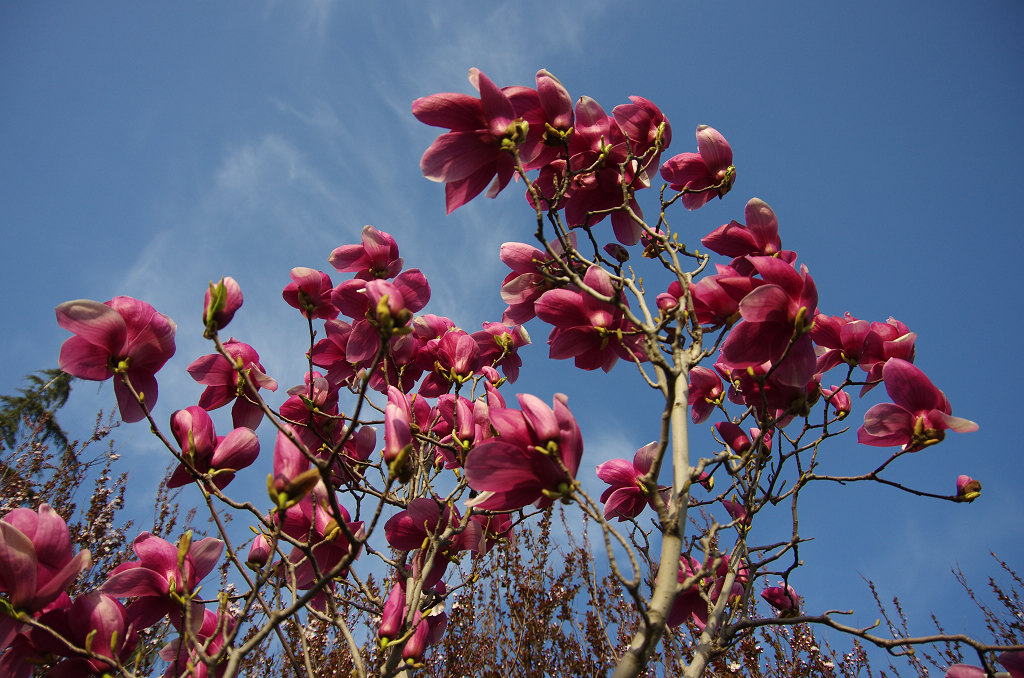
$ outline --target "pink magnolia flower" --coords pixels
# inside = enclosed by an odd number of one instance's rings
[[[136,629],[149,628],[166,615],[172,623],[180,631],[186,615],[197,627],[202,621],[202,604],[192,599],[198,583],[213,570],[223,550],[223,542],[212,537],[192,542],[190,530],[175,545],[147,532],[142,533],[133,541],[133,549],[140,560],[124,563],[116,567],[100,588],[103,593],[118,597],[137,597],[127,608],[129,617]]]
[[[419,389],[419,393],[424,397],[436,397],[450,391],[452,385],[458,387],[470,379],[482,365],[479,345],[476,339],[460,329],[456,328],[444,334],[440,339],[431,341],[420,353],[418,360],[425,369],[429,370]]]
[[[222,650],[233,633],[237,624],[236,620],[229,613],[203,609],[201,623],[193,636],[179,637],[170,642],[160,650],[159,657],[170,664],[164,674],[164,678],[176,678],[183,675],[193,678],[208,678],[212,676],[218,677],[223,675],[227,666],[222,662],[211,671],[210,667],[201,659],[196,646],[202,647],[207,656],[214,657]]]
[[[560,264],[564,263],[581,274],[586,272],[575,265],[575,260],[565,255],[563,245],[559,239],[550,244],[555,257],[533,246],[523,243],[504,243],[500,250],[500,259],[513,270],[504,279],[501,291],[502,300],[509,305],[504,312],[502,322],[513,325],[521,325],[536,316],[535,307],[536,301],[548,290],[560,286],[552,277],[561,275]],[[569,245],[574,249],[576,245],[576,233],[569,233]]]
[[[882,378],[882,370],[886,361],[892,358],[899,358],[912,363],[914,358],[916,334],[910,331],[905,324],[893,318],[884,323],[859,320],[847,313],[841,317],[818,314],[815,318],[811,336],[815,344],[825,349],[817,358],[816,372],[823,373],[841,363],[858,366],[868,373],[867,384],[861,389],[861,396],[874,387]]]
[[[404,622],[406,597],[404,578],[398,577],[383,605],[380,624],[378,628],[378,638],[382,641],[382,646],[386,647],[389,641],[399,636]]]
[[[117,665],[127,664],[137,645],[137,634],[123,605],[111,596],[97,590],[78,596],[68,609],[47,613],[39,620],[54,630],[59,637],[66,639],[77,646],[87,648],[100,657],[73,654],[57,663],[46,675],[56,678],[70,678],[93,675],[112,675]],[[68,655],[67,646],[51,637],[48,648],[53,654]]]
[[[357,279],[369,280],[380,278],[387,279],[394,278],[402,270],[403,260],[399,256],[398,244],[390,234],[378,230],[367,224],[362,231],[361,244],[345,245],[335,248],[328,261],[340,272],[354,272]]]
[[[623,207],[627,206],[641,218],[643,213],[633,195],[635,190],[649,187],[649,178],[636,161],[629,162],[629,143],[615,119],[607,115],[596,101],[588,97],[580,97],[575,108],[575,127],[569,143],[569,158],[554,160],[543,168],[534,184],[534,190],[526,193],[531,206],[536,206],[534,191],[539,194],[542,209],[564,209],[564,218],[569,227],[590,227],[611,214],[613,229],[617,240],[626,246],[638,243],[643,230]],[[561,202],[554,202],[561,189]]]
[[[77,300],[65,302],[56,308],[57,324],[76,335],[63,342],[59,362],[60,368],[69,374],[87,380],[103,381],[115,375],[127,377],[135,390],[143,397],[147,408],[152,409],[157,400],[158,390],[155,375],[175,352],[174,336],[176,331],[175,323],[148,304],[130,297],[120,296],[102,304],[91,300]],[[144,411],[121,379],[115,379],[114,389],[122,419],[126,422],[141,421],[145,416]]]
[[[715,371],[704,367],[697,366],[692,368],[689,373],[690,384],[688,402],[691,408],[691,421],[695,424],[700,424],[707,420],[716,407],[723,402],[724,390],[721,379]]]
[[[732,267],[716,264],[717,274],[705,277],[689,286],[693,304],[694,312],[700,324],[714,327],[734,325],[740,318],[740,302],[762,282],[747,275],[742,275]],[[677,280],[668,287],[668,293],[677,298],[681,296],[682,290]]]
[[[338,316],[338,309],[332,301],[333,284],[326,273],[305,267],[296,267],[291,270],[290,275],[292,282],[285,287],[282,293],[284,300],[291,306],[299,310],[305,317],[313,319],[332,319]]]
[[[596,467],[596,473],[601,480],[609,484],[601,496],[601,502],[605,504],[604,513],[605,518],[610,519],[614,517],[621,521],[638,516],[648,504],[652,504],[652,497],[641,479],[649,473],[658,452],[659,443],[655,441],[638,449],[631,463],[623,459],[616,459],[605,462]],[[667,490],[667,487],[659,487],[658,490]]]
[[[728,559],[723,557],[719,561],[718,565],[696,580],[692,585],[678,593],[667,618],[667,624],[671,627],[676,627],[689,619],[701,630],[707,625],[709,604],[715,605],[723,592],[725,579],[729,571]],[[703,569],[700,563],[690,556],[683,554],[680,561],[680,567],[677,575],[679,584],[683,584],[686,580],[699,574]],[[742,594],[744,582],[749,579],[745,565],[737,573],[732,588],[728,594],[730,597]]]
[[[417,269],[409,269],[401,273],[392,281],[377,279],[366,281],[355,279],[341,283],[334,291],[334,300],[341,313],[354,320],[345,350],[347,362],[354,364],[370,364],[380,347],[382,339],[393,342],[394,337],[409,334],[412,330],[409,325],[414,313],[419,311],[428,303],[431,292],[426,277]]]
[[[385,535],[388,542],[395,549],[408,551],[424,548],[431,538],[439,538],[447,529],[458,527],[463,518],[455,507],[444,505],[443,512],[435,498],[421,497],[411,501],[406,509],[391,517],[385,524]],[[464,550],[480,551],[483,543],[483,531],[480,521],[469,521],[464,530],[452,535],[443,546],[442,551],[444,555],[456,554]]]
[[[671,127],[667,118],[653,102],[638,96],[629,96],[631,103],[619,105],[614,108],[612,115],[621,130],[628,140],[632,154],[640,158],[644,168],[654,168],[659,166],[662,151],[670,145],[672,136]]]
[[[958,501],[965,502],[971,502],[980,496],[982,487],[981,482],[966,475],[959,475],[956,483],[957,493],[956,497]]]
[[[478,98],[456,93],[437,94],[415,100],[412,105],[412,114],[423,123],[449,129],[447,133],[440,135],[424,153],[420,165],[423,175],[430,180],[445,183],[447,213],[451,212],[477,196],[490,183],[486,196],[493,198],[508,184],[515,172],[514,158],[511,151],[527,140],[529,134],[540,136],[541,129],[532,129],[527,119],[543,116],[537,91],[526,88],[500,89],[485,75],[473,67],[469,73],[469,81],[481,92]]]
[[[796,593],[793,588],[780,581],[779,586],[769,587],[764,590],[761,594],[762,598],[772,606],[778,613],[780,617],[790,617],[799,614],[801,599]]]
[[[904,450],[914,451],[943,440],[948,428],[960,433],[977,431],[978,425],[974,422],[951,415],[951,407],[945,396],[919,368],[904,360],[892,358],[885,363],[882,374],[886,389],[893,402],[875,405],[866,412],[863,426],[858,431],[858,442],[868,445],[884,447],[902,445]]]
[[[522,361],[518,354],[518,349],[531,343],[529,335],[521,325],[510,326],[502,323],[490,322],[484,322],[482,331],[476,332],[471,335],[478,345],[480,350],[480,359],[483,364],[501,368],[504,375],[509,383],[513,383],[517,380]]]
[[[531,158],[523,163],[526,170],[541,168],[563,155],[574,130],[573,100],[565,88],[557,78],[547,71],[542,69],[536,74],[537,92],[543,116],[539,119],[530,121],[531,129],[520,148],[520,158]],[[534,130],[543,130],[541,134],[536,134]]]
[[[716,196],[724,196],[732,187],[736,174],[730,145],[718,131],[706,125],[698,125],[696,135],[699,153],[682,153],[671,158],[661,166],[661,175],[674,191],[686,191],[681,199],[686,208],[692,210],[700,208]]]
[[[205,327],[204,337],[211,338],[217,331],[226,327],[243,303],[243,296],[239,285],[233,278],[225,276],[216,284],[211,281],[205,294],[203,315],[202,320]]]
[[[765,282],[744,297],[739,306],[743,321],[732,329],[721,348],[722,361],[731,369],[743,369],[771,361],[774,365],[773,375],[783,384],[801,386],[808,383],[815,371],[816,358],[810,332],[817,307],[818,296],[816,287],[805,266],[798,273],[792,266],[775,257],[754,257],[749,260]]]
[[[235,427],[245,427],[255,430],[263,419],[263,412],[255,402],[258,397],[239,374],[236,365],[249,377],[256,389],[264,388],[275,392],[278,386],[275,380],[266,375],[258,354],[251,346],[231,338],[223,346],[235,364],[219,354],[212,354],[201,357],[192,362],[186,370],[194,380],[207,386],[200,398],[198,405],[209,412],[233,401],[232,420]]]
[[[733,268],[742,268],[741,261],[745,256],[768,256],[777,257],[792,265],[796,258],[796,252],[781,249],[781,240],[778,234],[778,220],[772,208],[759,198],[751,198],[745,206],[746,225],[733,221],[716,229],[702,239],[701,243],[707,248],[720,254],[734,258]]]
[[[249,466],[255,461],[259,453],[259,440],[251,429],[244,427],[236,428],[226,436],[216,436],[213,422],[206,410],[194,405],[185,409],[174,412],[171,417],[171,431],[181,450],[181,456],[186,460],[201,474],[212,473],[212,484],[222,490],[234,477],[236,471]],[[172,488],[183,486],[193,481],[193,475],[184,464],[179,463],[168,480],[167,487]]]
[[[715,428],[726,445],[735,453],[741,455],[749,450],[752,446],[751,440],[743,430],[736,424],[730,421],[715,423]]]
[[[60,597],[79,574],[91,566],[91,556],[89,550],[83,550],[73,557],[69,532],[65,522],[48,504],[42,503],[36,512],[26,508],[15,508],[0,518],[0,592],[8,595],[7,601],[14,610],[32,613],[41,611]],[[0,648],[6,647],[18,632],[22,624],[6,614],[0,614]]]
[[[619,359],[646,361],[642,338],[636,327],[624,317],[623,311],[614,304],[597,299],[588,293],[564,289],[554,289],[545,293],[536,303],[537,316],[554,326],[548,340],[550,357],[557,359],[574,358],[576,366],[585,370],[603,369],[607,373]],[[602,295],[614,298],[618,295],[607,272],[597,266],[591,266],[583,278],[584,284]]]
[[[553,410],[532,394],[519,394],[518,398],[522,411],[492,407],[489,411],[490,423],[497,432],[497,437],[491,438],[473,448],[466,457],[465,471],[470,487],[481,494],[466,504],[488,510],[511,510],[535,503],[540,509],[550,506],[556,498],[569,497],[572,493],[582,452],[582,438],[576,421],[566,405],[567,398],[561,394],[555,394]]]

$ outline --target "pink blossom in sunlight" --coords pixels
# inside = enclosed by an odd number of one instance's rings
[[[817,358],[816,372],[823,373],[842,363],[859,367],[868,373],[861,395],[865,394],[880,382],[885,362],[891,358],[898,358],[910,362],[914,360],[916,335],[903,323],[893,318],[884,323],[859,320],[847,313],[842,317],[819,314],[815,316],[811,337],[816,345],[824,349]]]
[[[102,381],[116,375],[127,377],[135,391],[142,397],[147,408],[152,409],[157,400],[158,390],[155,375],[174,354],[176,325],[170,318],[158,312],[148,303],[120,295],[103,304],[89,300],[67,301],[56,308],[57,324],[76,335],[62,343],[59,361],[60,368],[69,374],[87,380]],[[114,391],[122,419],[126,422],[136,422],[145,418],[145,412],[119,377],[114,382]]]
[[[256,351],[249,345],[231,338],[223,344],[224,351],[231,357],[231,361],[218,353],[203,356],[195,360],[187,369],[191,377],[199,383],[207,386],[200,398],[198,405],[208,411],[219,408],[233,401],[232,420],[235,427],[245,427],[255,430],[263,419],[263,411],[255,402],[258,398],[256,391],[262,388],[272,391],[277,391],[277,382],[266,374]],[[239,370],[249,377],[256,390],[251,389],[245,379],[239,374]]]
[[[875,405],[866,412],[863,426],[858,431],[858,443],[874,446],[889,446],[902,445],[904,450],[914,451],[942,441],[948,428],[960,433],[977,431],[978,425],[974,422],[951,415],[951,407],[945,396],[919,368],[904,360],[892,358],[885,363],[882,374],[886,389],[893,402]]]
[[[508,382],[513,383],[517,380],[522,361],[518,354],[518,349],[531,343],[529,335],[524,327],[517,325],[510,326],[502,323],[490,322],[484,322],[482,331],[476,332],[471,335],[478,345],[480,350],[480,359],[483,364],[492,366],[501,369]]]
[[[798,596],[793,588],[780,581],[778,586],[770,587],[766,588],[761,594],[762,598],[772,606],[778,613],[780,617],[788,617],[795,616],[799,613],[801,598]]]
[[[201,474],[212,473],[212,484],[222,490],[234,477],[236,471],[249,466],[255,461],[259,453],[259,441],[255,433],[247,427],[238,427],[226,436],[216,436],[213,422],[206,410],[195,405],[175,412],[171,415],[171,433],[181,448],[181,456]],[[179,463],[167,481],[167,488],[181,487],[194,481],[192,474],[184,464]]]
[[[481,494],[466,505],[491,510],[510,510],[534,504],[541,508],[549,506],[558,498],[567,497],[572,494],[583,448],[581,435],[575,419],[566,405],[567,397],[556,393],[553,409],[531,394],[520,394],[518,398],[522,411],[491,407],[488,418],[498,435],[474,447],[467,456],[465,470],[470,487]]]
[[[393,278],[399,274],[403,265],[403,260],[399,256],[398,244],[390,234],[379,230],[367,224],[362,231],[360,244],[344,245],[334,249],[328,260],[338,271],[355,273],[357,279],[369,280],[378,278],[387,279]]]
[[[499,88],[475,67],[469,71],[469,80],[480,93],[479,98],[457,93],[442,93],[414,100],[411,113],[422,123],[451,130],[439,136],[423,154],[420,165],[423,175],[430,180],[445,183],[447,213],[467,203],[489,186],[487,196],[493,198],[508,184],[515,172],[515,162],[511,151],[525,142],[529,135],[539,136],[543,130],[532,129],[528,119],[542,117],[541,103],[536,91],[526,88]]]
[[[748,259],[762,278],[763,283],[744,297],[738,306],[743,321],[734,327],[722,345],[721,352],[722,362],[731,369],[743,369],[771,361],[774,365],[773,375],[781,383],[794,386],[807,385],[815,371],[816,358],[810,333],[817,307],[818,296],[816,287],[805,266],[798,273],[792,266],[777,258],[761,256]]]
[[[333,284],[326,273],[305,267],[296,267],[291,270],[290,275],[292,282],[285,287],[282,293],[284,300],[291,306],[299,310],[306,317],[312,319],[332,319],[338,316],[338,309],[332,301]]]
[[[56,678],[69,678],[92,675],[112,675],[116,665],[128,663],[137,645],[138,638],[125,607],[110,595],[97,591],[92,591],[79,596],[67,609],[45,613],[39,620],[53,629],[59,636],[68,640],[76,646],[88,648],[98,657],[74,653],[57,663],[46,675]],[[67,646],[50,636],[48,640],[49,649],[53,654],[64,655],[68,654]]]
[[[691,368],[689,375],[690,384],[688,400],[691,410],[691,421],[695,424],[700,424],[707,420],[718,405],[722,403],[724,396],[724,390],[722,380],[714,370],[698,366]]]
[[[698,125],[696,135],[698,146],[698,153],[682,153],[671,158],[663,164],[660,171],[663,179],[670,183],[671,190],[686,191],[680,200],[687,209],[694,210],[700,208],[716,196],[720,197],[729,192],[735,180],[735,168],[732,164],[732,149],[723,136],[716,130],[706,125]]]
[[[550,357],[556,359],[574,358],[576,367],[586,370],[602,369],[608,373],[619,359],[645,361],[643,339],[638,330],[615,304],[597,299],[586,292],[555,288],[545,293],[536,303],[537,316],[554,326],[548,340]],[[618,295],[607,272],[596,265],[588,269],[583,281],[585,285],[602,295],[614,298]]]
[[[522,325],[535,316],[535,303],[545,292],[561,285],[551,278],[561,274],[560,264],[564,263],[581,275],[586,272],[564,254],[564,248],[560,239],[549,244],[556,257],[531,245],[520,243],[507,242],[502,244],[499,255],[502,262],[513,270],[503,280],[501,292],[502,299],[508,306],[503,314],[502,322],[512,325]],[[569,246],[576,248],[576,233],[569,233]]]
[[[1001,653],[995,660],[1004,667],[1011,678],[1024,678],[1024,652],[1018,651]],[[949,667],[945,673],[943,678],[985,678],[989,675],[983,668],[971,665],[957,664]]]
[[[136,597],[127,607],[129,618],[137,629],[149,628],[165,616],[169,616],[171,623],[180,630],[184,621],[185,605],[189,606],[190,623],[201,624],[202,604],[192,599],[192,595],[200,581],[213,570],[224,548],[223,542],[212,537],[192,542],[190,531],[176,545],[144,531],[134,541],[132,546],[139,560],[123,563],[115,568],[99,590],[107,594],[118,597]]]
[[[670,146],[672,136],[671,127],[667,118],[654,103],[640,96],[629,96],[631,103],[618,105],[613,110],[612,115],[620,129],[629,141],[631,153],[639,158],[644,168],[655,168],[659,166],[662,151]]]
[[[66,601],[65,589],[92,563],[90,552],[84,549],[72,558],[72,546],[67,524],[48,504],[42,503],[36,511],[26,508],[15,508],[0,518],[0,593],[8,593],[7,601],[14,610],[31,613],[41,611],[63,595]],[[6,614],[0,614],[0,648],[6,647],[18,632],[21,623]]]
[[[833,385],[829,388],[822,388],[822,395],[833,409],[834,415],[840,420],[844,419],[851,412],[852,404],[849,394]]]
[[[620,521],[637,517],[652,500],[652,496],[640,480],[650,472],[658,451],[659,443],[655,441],[638,449],[632,462],[622,459],[616,459],[605,462],[597,466],[596,471],[598,477],[609,485],[601,495],[601,502],[605,504],[604,515],[607,519],[616,518]],[[667,490],[667,487],[659,487],[659,490]]]

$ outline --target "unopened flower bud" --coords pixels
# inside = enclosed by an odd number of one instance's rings
[[[852,406],[850,396],[844,391],[833,385],[832,387],[826,389],[822,389],[822,393],[826,400],[831,404],[838,419],[843,419],[850,413]]]
[[[966,475],[960,475],[957,480],[957,500],[964,502],[973,502],[976,498],[980,496],[982,487],[981,482]]]
[[[273,551],[269,542],[265,536],[261,533],[256,536],[250,548],[246,563],[253,569],[257,569],[265,565],[271,558]]]
[[[778,611],[780,617],[791,617],[799,614],[800,598],[792,587],[786,585],[780,581],[779,586],[766,588],[762,593],[762,598]]]
[[[224,277],[217,283],[210,282],[209,287],[205,294],[203,317],[203,322],[206,328],[204,336],[211,338],[216,331],[225,327],[231,320],[234,314],[243,303],[243,295],[237,282],[231,277]]]

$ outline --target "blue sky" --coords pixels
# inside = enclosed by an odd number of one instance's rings
[[[178,321],[178,353],[160,375],[159,420],[196,401],[201,390],[183,371],[192,358],[208,352],[198,321],[206,282],[230,274],[240,282],[247,300],[230,333],[256,345],[269,372],[286,387],[301,381],[304,324],[279,296],[293,266],[325,267],[332,248],[355,241],[367,222],[396,236],[407,265],[422,268],[434,289],[429,311],[449,316],[471,331],[501,315],[499,244],[531,238],[530,216],[515,186],[494,201],[479,199],[446,218],[441,187],[421,178],[418,159],[438,131],[411,118],[411,100],[440,91],[471,92],[465,72],[475,65],[500,85],[531,84],[539,67],[557,74],[573,96],[588,94],[610,109],[634,93],[656,101],[674,125],[673,153],[695,150],[692,129],[702,122],[721,130],[733,145],[738,180],[728,198],[673,221],[692,241],[741,214],[747,198],[759,196],[776,209],[784,246],[797,251],[819,286],[821,311],[881,321],[893,315],[919,334],[917,362],[948,395],[955,413],[980,422],[980,432],[950,438],[898,467],[896,477],[932,491],[951,492],[956,475],[967,472],[984,482],[984,495],[971,506],[916,500],[880,487],[823,488],[808,498],[801,526],[817,538],[802,551],[807,565],[795,579],[811,606],[858,609],[857,622],[876,619],[861,576],[876,581],[884,597],[900,594],[920,632],[934,609],[952,631],[982,628],[948,573],[956,563],[979,585],[997,570],[987,552],[1024,565],[1020,455],[1010,436],[1019,420],[1019,267],[1024,246],[1017,200],[1024,178],[1022,6],[1014,2],[848,3],[588,3],[584,12],[564,3],[348,3],[322,1],[143,4],[4,3],[0,14],[0,213],[4,235],[0,270],[10,310],[0,329],[0,392],[11,392],[26,372],[54,365],[65,334],[54,322],[53,307],[67,299],[133,295]],[[655,436],[656,403],[624,365],[608,377],[546,362],[545,328],[531,323],[534,342],[515,392],[567,393],[587,438],[583,470],[612,457],[627,457]],[[122,430],[123,452],[138,464],[136,501],[144,505],[149,480],[166,459],[140,426]],[[108,385],[79,384],[68,412],[83,434],[97,410],[114,402]],[[828,460],[837,471],[864,468],[881,453],[848,440],[829,447]]]

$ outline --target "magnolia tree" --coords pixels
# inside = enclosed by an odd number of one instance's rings
[[[202,319],[213,353],[193,359],[187,372],[205,388],[198,403],[173,412],[167,428],[150,415],[158,393],[157,374],[175,351],[176,324],[141,299],[70,300],[55,309],[59,325],[74,334],[61,346],[60,368],[81,379],[112,380],[122,420],[147,423],[176,463],[166,486],[192,486],[210,514],[211,534],[201,539],[187,531],[173,543],[144,531],[131,543],[135,557],[103,574],[98,585],[71,599],[66,591],[91,564],[88,550],[73,553],[65,520],[46,504],[4,514],[0,552],[0,673],[19,677],[48,665],[53,675],[132,674],[143,633],[161,624],[173,636],[159,652],[168,676],[235,675],[250,657],[280,656],[295,672],[313,674],[328,637],[355,676],[410,674],[430,660],[431,646],[447,647],[446,625],[484,614],[452,602],[498,562],[496,551],[562,503],[600,530],[598,567],[609,573],[630,614],[615,616],[615,677],[643,674],[667,633],[685,639],[676,671],[696,677],[760,628],[814,623],[900,653],[925,643],[954,642],[974,651],[978,666],[950,666],[949,678],[992,675],[998,665],[1020,678],[1024,647],[958,636],[894,637],[847,625],[838,611],[805,610],[795,584],[801,567],[800,500],[809,484],[872,482],[933,499],[969,503],[981,493],[978,481],[962,475],[947,494],[902,485],[885,477],[893,463],[977,425],[952,414],[951,404],[914,361],[916,335],[904,323],[823,314],[810,270],[782,245],[775,213],[762,199],[747,200],[742,219],[714,228],[695,245],[692,226],[677,230],[675,216],[730,193],[736,179],[731,148],[720,131],[697,126],[696,150],[662,159],[674,136],[667,118],[652,101],[634,96],[608,113],[592,98],[573,99],[555,76],[540,70],[535,87],[499,87],[475,68],[469,77],[479,96],[444,92],[416,100],[411,107],[416,119],[445,130],[421,157],[423,176],[444,184],[448,213],[481,194],[492,197],[521,179],[534,241],[504,243],[498,256],[511,269],[499,288],[508,309],[473,333],[426,312],[431,288],[420,270],[406,267],[394,237],[367,225],[359,243],[339,246],[327,259],[342,282],[315,268],[294,268],[282,296],[308,327],[307,372],[282,394],[259,360],[259,346],[223,335],[244,297],[230,276],[208,286]],[[517,351],[531,340],[523,326],[535,317],[547,325],[550,359],[572,359],[581,370],[635,369],[639,388],[655,391],[663,403],[644,425],[652,441],[628,458],[597,464],[596,476],[608,486],[598,498],[584,491],[584,439],[564,394],[509,394],[522,364]],[[829,439],[848,432],[858,399],[881,384],[888,397],[855,417],[858,443],[892,449],[883,463],[852,476],[831,475],[818,453]],[[262,447],[269,500],[251,504],[233,494],[235,478],[256,477]],[[792,527],[764,542],[751,539],[753,523],[773,510],[787,515]],[[231,405],[231,428],[217,431],[208,412]],[[665,182],[644,213],[639,202],[658,174]],[[201,582],[218,566],[228,574],[223,590]],[[229,517],[252,526],[248,541],[227,528]]]

